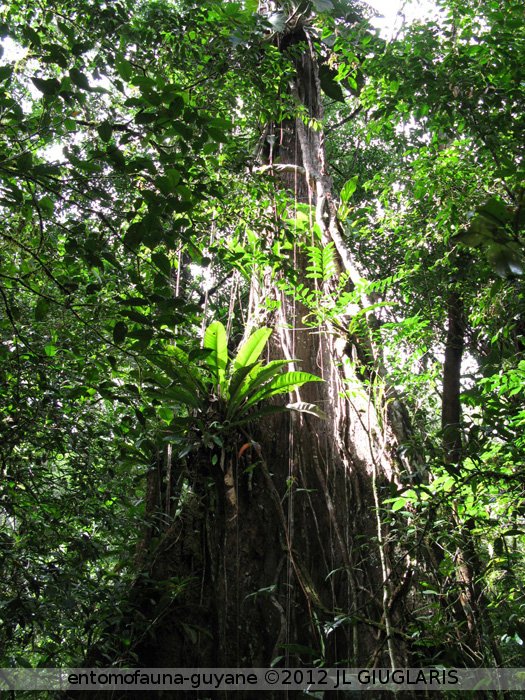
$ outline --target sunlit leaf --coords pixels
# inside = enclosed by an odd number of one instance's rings
[[[218,386],[222,386],[224,383],[226,368],[228,362],[227,339],[225,328],[221,322],[215,321],[208,326],[205,332],[203,345],[212,351],[205,360],[212,370]]]
[[[251,398],[249,402],[250,406],[255,401],[266,399],[279,394],[291,392],[306,383],[313,382],[320,382],[325,381],[321,378],[307,372],[297,371],[293,371],[278,376],[274,378]]]
[[[315,404],[299,401],[301,402],[290,403],[286,405],[287,409],[301,413],[307,413],[315,416],[323,420],[327,420],[328,418],[327,414]]]
[[[260,328],[253,333],[240,347],[236,356],[233,361],[232,368],[233,372],[246,365],[255,363],[259,358],[266,345],[271,334],[272,330],[268,328]]]
[[[174,417],[174,411],[170,408],[165,406],[161,406],[157,408],[157,412],[159,416],[165,423],[170,424]]]

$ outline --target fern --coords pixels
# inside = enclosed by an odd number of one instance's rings
[[[307,246],[307,253],[310,263],[306,269],[307,273],[306,277],[310,279],[315,279],[326,282],[332,278],[336,272],[335,255],[335,244],[331,241],[322,248],[314,246]]]

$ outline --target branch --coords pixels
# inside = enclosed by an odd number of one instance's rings
[[[325,129],[325,135],[335,130],[353,119],[362,111],[363,107],[362,105],[359,105],[351,114],[336,124],[332,126]]]

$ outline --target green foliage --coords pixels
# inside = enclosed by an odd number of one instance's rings
[[[375,368],[389,378],[385,412],[401,396],[410,413],[410,436],[397,448],[400,463],[416,463],[396,492],[386,492],[381,516],[388,524],[388,545],[400,560],[428,539],[441,556],[436,562],[417,561],[418,590],[404,635],[427,663],[482,663],[467,655],[446,659],[447,650],[458,647],[457,602],[464,593],[456,574],[457,555],[467,523],[479,560],[475,580],[489,597],[488,615],[495,631],[483,627],[484,646],[499,642],[506,663],[517,663],[524,638],[523,559],[524,368],[523,207],[523,3],[444,0],[432,21],[408,26],[388,44],[375,35],[346,2],[285,3],[267,18],[257,13],[258,3],[62,2],[50,5],[14,0],[1,8],[1,32],[19,54],[4,53],[0,67],[0,376],[3,388],[0,406],[0,599],[2,664],[79,665],[89,645],[114,659],[119,641],[104,638],[104,631],[138,615],[126,608],[126,592],[136,579],[134,551],[149,524],[144,505],[147,473],[164,468],[161,456],[168,441],[181,464],[191,451],[218,454],[228,437],[267,416],[290,410],[326,417],[316,405],[283,397],[319,377],[289,369],[287,360],[263,361],[272,330],[259,327],[230,355],[224,321],[228,316],[232,344],[240,338],[249,280],[270,276],[279,294],[265,301],[270,311],[283,302],[281,293],[305,306],[304,325],[332,324],[381,348]],[[255,169],[266,127],[302,117],[289,93],[298,44],[283,55],[276,46],[304,10],[326,102],[327,166],[340,193],[339,219],[362,282],[340,273],[334,243],[323,244],[311,202],[293,202],[283,186]],[[440,424],[442,366],[447,322],[446,300],[452,291],[463,299],[466,320],[462,389],[461,460],[454,475],[447,469]],[[186,584],[174,578],[165,585],[175,596]],[[323,637],[350,618],[338,613]],[[309,656],[310,650],[293,643],[288,651]],[[307,260],[306,270],[296,270],[297,252]]]
[[[2,37],[7,33],[22,57],[0,68],[0,204],[3,220],[0,242],[0,371],[3,389],[0,410],[2,480],[0,502],[2,629],[0,644],[3,665],[77,665],[92,645],[113,659],[121,642],[104,634],[127,618],[139,637],[144,631],[125,599],[136,578],[135,551],[150,524],[145,506],[146,478],[152,467],[158,468],[167,424],[180,417],[180,406],[197,412],[212,389],[210,375],[201,368],[208,385],[181,370],[199,350],[195,338],[202,316],[199,281],[189,271],[190,264],[205,265],[209,238],[210,202],[221,193],[217,171],[231,155],[233,58],[224,72],[216,70],[234,50],[228,39],[240,17],[226,17],[218,5],[176,14],[162,3],[151,7],[112,3],[106,7],[84,2],[35,11],[32,3],[14,2],[2,7]],[[257,72],[258,83],[275,91],[276,63],[273,55]],[[203,55],[202,46],[209,41],[216,53]],[[165,371],[153,372],[151,360],[158,360]],[[248,106],[258,91],[245,92]],[[191,89],[206,76],[205,88]]]
[[[207,358],[207,362],[212,372],[215,385],[219,391],[224,388],[226,369],[228,363],[227,340],[226,332],[223,324],[217,321],[211,324],[206,330],[204,337],[204,348],[211,350]]]
[[[505,206],[501,199],[492,196],[483,206],[478,207],[467,230],[459,233],[455,236],[455,240],[469,247],[475,248],[479,246],[486,250],[486,254],[496,273],[502,277],[514,275],[522,275],[524,271],[523,254],[519,239],[519,233],[524,226],[522,205],[515,211]]]
[[[375,307],[374,335],[389,381],[410,411],[410,437],[398,448],[401,459],[414,465],[403,478],[403,486],[385,499],[385,514],[393,544],[403,540],[408,553],[423,531],[439,557],[422,572],[422,604],[414,613],[411,633],[417,650],[428,663],[473,663],[465,647],[459,656],[447,658],[447,649],[456,648],[457,612],[453,606],[462,594],[456,571],[457,554],[471,536],[478,559],[473,565],[476,586],[487,595],[489,611],[483,622],[484,653],[493,661],[491,645],[499,645],[506,665],[522,659],[522,639],[515,621],[523,620],[523,590],[517,582],[522,575],[524,542],[519,525],[523,509],[522,466],[524,457],[522,400],[524,344],[523,231],[523,182],[522,139],[524,94],[517,78],[524,46],[523,9],[519,2],[482,4],[462,0],[439,2],[441,11],[429,22],[409,25],[380,52],[370,53],[363,67],[368,79],[359,96],[365,114],[341,125],[345,115],[337,108],[330,109],[329,161],[336,166],[336,181],[340,190],[359,171],[359,186],[351,189],[352,208],[343,201],[340,211],[348,241],[369,281],[366,291]],[[457,475],[449,472],[441,428],[443,357],[448,322],[446,301],[452,291],[462,296],[466,316],[461,388],[462,412],[460,466]]]
[[[325,94],[336,101],[344,103],[345,100],[342,88],[336,80],[337,72],[325,65],[321,65],[319,72],[319,77],[322,89]]]
[[[210,412],[213,412],[213,423],[218,434],[224,435],[240,426],[257,420],[264,415],[290,410],[310,413],[323,418],[322,411],[313,405],[300,402],[283,405],[261,406],[271,397],[293,392],[305,383],[323,381],[318,377],[306,372],[294,371],[284,371],[290,360],[277,360],[265,364],[258,360],[265,348],[272,331],[268,328],[262,328],[255,331],[242,343],[235,357],[231,361],[228,356],[226,331],[222,323],[215,320],[206,330],[204,337],[205,358],[204,365],[192,363],[189,357],[179,351],[174,352],[172,361],[168,366],[164,360],[157,363],[176,384],[169,388],[167,396],[174,402],[185,408],[190,417],[188,424],[190,431],[210,418]],[[168,423],[174,418],[176,412],[164,405],[162,409]]]
[[[332,241],[321,248],[314,246],[307,246],[307,253],[310,264],[306,267],[306,278],[318,280],[326,282],[332,278],[336,272],[335,253],[335,246]]]
[[[338,215],[339,219],[343,222],[347,219],[350,212],[350,207],[349,209],[348,203],[350,199],[356,190],[358,182],[359,176],[357,175],[347,181],[343,186],[341,193],[341,204],[338,210]]]

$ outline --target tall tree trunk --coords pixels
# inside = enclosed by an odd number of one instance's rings
[[[397,448],[404,428],[391,419],[392,406],[375,395],[374,384],[379,382],[380,362],[367,331],[357,340],[340,331],[350,319],[342,317],[316,328],[306,327],[302,319],[308,311],[297,301],[285,296],[268,270],[260,270],[252,283],[249,327],[272,324],[275,329],[270,359],[285,358],[297,362],[300,369],[322,376],[325,382],[297,390],[297,400],[316,403],[328,414],[325,423],[310,415],[282,415],[257,426],[226,446],[219,457],[223,468],[214,470],[214,488],[202,474],[210,473],[210,455],[204,451],[190,467],[193,503],[161,541],[150,576],[157,581],[176,576],[193,581],[166,609],[144,611],[149,616],[158,615],[154,638],[145,637],[137,650],[142,664],[160,666],[267,666],[280,657],[286,665],[311,664],[321,657],[328,665],[340,662],[356,666],[404,666],[407,662],[406,636],[403,630],[404,607],[412,573],[409,562],[402,559],[393,565],[395,548],[378,509],[398,477]],[[305,110],[313,129],[302,118],[276,126],[281,167],[270,170],[303,201],[311,202],[323,245],[334,242],[341,273],[355,283],[357,272],[343,238],[325,159],[319,72],[314,47],[301,26],[296,26],[286,44],[303,42],[304,48],[291,90],[300,107]],[[299,280],[305,280],[306,257],[299,240],[293,254]],[[267,312],[269,298],[275,302],[273,312]]]

